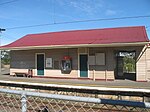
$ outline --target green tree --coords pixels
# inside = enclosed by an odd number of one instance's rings
[[[10,51],[6,50],[2,50],[4,51],[1,51],[1,60],[2,64],[6,65],[10,64]]]
[[[124,70],[129,73],[130,72],[135,72],[135,59],[133,57],[125,56],[124,59]]]

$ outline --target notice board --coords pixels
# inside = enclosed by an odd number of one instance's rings
[[[95,56],[96,61],[96,65],[105,65],[105,53],[96,53]]]
[[[53,67],[52,58],[46,58],[46,68],[52,68]]]

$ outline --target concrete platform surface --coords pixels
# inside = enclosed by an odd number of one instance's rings
[[[127,80],[123,80],[107,81],[95,81],[91,80],[75,79],[61,79],[45,78],[33,78],[19,77],[15,77],[7,75],[0,75],[0,80],[3,81],[10,81],[19,82],[30,83],[47,84],[52,84],[63,85],[76,86],[93,87],[98,87],[115,88],[126,88],[141,89],[145,89],[150,90],[150,82],[138,82]]]

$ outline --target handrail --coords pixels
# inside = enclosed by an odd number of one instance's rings
[[[5,93],[16,94],[21,95],[25,98],[27,97],[25,96],[41,97],[60,100],[65,100],[69,101],[82,102],[90,103],[105,104],[115,105],[128,106],[135,107],[146,108],[150,108],[150,103],[148,102],[140,102],[134,101],[118,100],[106,99],[94,98],[86,97],[72,96],[66,95],[50,94],[47,93],[33,92],[21,90],[17,90],[5,89],[0,88],[0,92]]]

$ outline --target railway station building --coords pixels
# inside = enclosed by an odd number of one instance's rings
[[[33,77],[61,78],[76,79],[102,80],[117,80],[119,79],[124,80],[126,79],[138,81],[148,81],[150,78],[150,55],[149,40],[144,26],[134,26],[130,27],[109,28],[99,29],[79,30],[73,31],[69,31],[53,32],[37,34],[29,34],[7,45],[0,47],[1,50],[10,50],[11,61],[10,68],[10,75],[25,73],[31,71]]]

